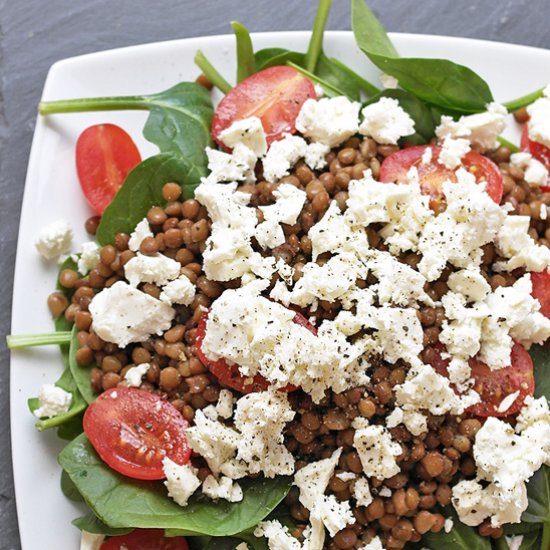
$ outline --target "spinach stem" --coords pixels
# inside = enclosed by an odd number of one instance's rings
[[[513,112],[518,110],[529,105],[538,99],[543,96],[544,87],[537,90],[531,93],[516,99],[503,103],[503,105],[509,112]]]
[[[71,331],[61,331],[59,332],[41,334],[19,335],[9,335],[6,337],[8,349],[17,349],[35,346],[69,344],[71,340]]]
[[[201,50],[198,50],[195,56],[194,60],[196,65],[201,69],[203,73],[213,85],[217,87],[221,91],[226,94],[232,89],[231,85],[227,82],[208,60]]]
[[[311,37],[305,59],[305,69],[311,73],[314,73],[316,68],[319,57],[322,50],[324,32],[331,5],[331,0],[319,0],[319,4],[314,23]]]
[[[256,66],[253,47],[249,32],[242,24],[236,21],[232,21],[231,23],[236,39],[237,61],[237,83],[239,83],[256,72]]]
[[[375,86],[361,76],[339,60],[335,58],[331,58],[330,61],[348,74],[358,84],[361,89],[365,91],[368,96],[376,95],[381,90]]]
[[[514,144],[503,137],[501,136],[497,136],[497,140],[500,144],[501,145],[509,149],[512,153],[516,153],[520,151],[519,147]]]
[[[287,61],[286,65],[290,66],[303,74],[311,80],[316,83],[322,86],[326,92],[330,95],[334,95],[338,96],[341,95],[345,96],[346,94],[341,90],[312,73],[296,64],[290,61]]]
[[[63,113],[69,113],[116,110],[148,110],[147,99],[143,96],[121,96],[119,97],[105,97],[85,98],[66,100],[40,102],[38,108],[40,115],[47,115]]]

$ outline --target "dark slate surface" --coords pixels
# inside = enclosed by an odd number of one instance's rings
[[[8,358],[3,337],[9,330],[11,307],[11,289],[19,215],[26,167],[34,124],[36,107],[49,66],[56,60],[89,52],[140,43],[191,36],[227,33],[229,19],[238,19],[253,31],[282,30],[298,30],[310,28],[316,4],[313,0],[209,0],[158,0],[154,2],[130,0],[90,0],[86,2],[70,0],[0,0],[0,278],[3,288],[0,297],[0,476],[0,550],[20,548],[17,525],[11,468],[9,432]],[[550,3],[546,0],[391,0],[369,0],[389,30],[483,38],[550,48],[548,25],[550,18]],[[332,29],[350,29],[348,0],[335,0],[328,27]]]

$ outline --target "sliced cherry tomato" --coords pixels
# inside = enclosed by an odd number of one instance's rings
[[[443,200],[442,183],[447,180],[456,181],[455,171],[447,168],[438,162],[441,147],[430,145],[414,146],[399,150],[385,158],[380,168],[380,181],[387,182],[408,183],[407,174],[411,167],[416,167],[418,171],[421,190],[424,194],[430,195],[432,208]],[[477,182],[486,181],[486,193],[499,205],[503,192],[503,179],[498,166],[486,157],[474,151],[470,151],[463,157],[462,162],[463,167],[474,175]],[[432,160],[428,163],[422,163],[422,156],[428,147],[432,152]]]
[[[526,124],[523,129],[520,145],[522,150],[528,152],[536,159],[543,163],[550,173],[550,149],[544,145],[530,139],[528,131],[528,124]],[[541,186],[541,190],[545,192],[550,191],[550,175],[549,173],[548,186]]]
[[[191,451],[187,443],[185,432],[189,424],[172,404],[147,391],[131,387],[117,387],[104,392],[89,406],[84,415],[83,424],[84,430],[93,446],[103,460],[113,469],[127,476],[138,479],[153,480],[165,478],[162,462],[165,455],[178,464],[186,464],[189,460]]]
[[[76,146],[76,168],[81,187],[88,203],[98,214],[102,214],[121,186],[127,175],[141,160],[141,155],[131,137],[121,128],[113,124],[102,124],[92,126],[83,131],[79,137]]]
[[[532,290],[532,294],[534,298],[538,299],[541,305],[541,313],[550,319],[550,273],[547,269],[539,273],[531,272]]]
[[[294,133],[296,119],[304,102],[308,99],[316,97],[314,86],[310,80],[292,67],[284,66],[275,66],[259,72],[247,78],[234,88],[222,99],[217,108],[213,119],[212,130],[213,138],[224,148],[224,144],[219,139],[220,133],[235,121],[254,116],[260,117],[265,132],[268,145],[272,142],[281,139],[283,133]]]
[[[267,390],[270,384],[262,375],[256,374],[251,380],[241,374],[236,364],[229,365],[223,358],[216,361],[210,361],[202,351],[202,345],[206,332],[206,324],[209,313],[205,313],[199,322],[197,328],[195,344],[198,358],[220,382],[229,387],[245,394],[258,391],[263,391]],[[303,326],[316,335],[317,333],[316,327],[311,324],[304,316],[297,312],[293,320],[297,324]],[[289,385],[280,390],[290,392],[299,389],[295,386]]]
[[[100,550],[188,550],[188,545],[186,541],[183,537],[165,537],[163,529],[137,529],[128,534],[120,536],[110,537],[101,545]]]
[[[501,417],[516,414],[521,410],[526,396],[533,396],[535,387],[534,382],[533,365],[530,355],[521,344],[515,343],[512,349],[511,356],[511,366],[493,371],[485,364],[475,358],[470,359],[469,363],[475,383],[473,389],[480,394],[481,401],[466,411],[473,415],[483,417],[494,416]],[[447,367],[449,360],[444,360],[440,354],[444,350],[444,346],[435,346],[436,353],[431,363],[435,370],[444,376],[448,376]],[[497,410],[504,398],[519,390],[520,394],[508,409],[502,413]]]

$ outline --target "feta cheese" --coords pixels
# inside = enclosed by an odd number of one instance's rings
[[[311,140],[331,147],[336,147],[358,132],[358,119],[360,104],[349,100],[343,96],[331,98],[324,98],[317,100],[309,99],[305,101],[296,120],[296,129]]]
[[[311,169],[318,170],[324,168],[327,164],[325,157],[329,153],[331,148],[327,145],[317,142],[313,142],[308,144],[305,152],[304,159],[306,163]]]
[[[338,531],[343,529],[348,525],[353,524],[357,521],[351,510],[349,501],[338,501],[334,495],[330,495],[324,497],[315,507],[311,513],[312,520],[319,520],[326,528],[331,536],[334,537]]]
[[[218,401],[216,405],[216,411],[219,416],[225,419],[231,418],[233,414],[233,395],[231,391],[227,389],[221,389],[219,394]]]
[[[370,505],[373,500],[370,490],[369,483],[367,479],[363,477],[358,478],[353,485],[353,498],[355,498],[357,506],[362,506],[366,507]]]
[[[385,89],[397,89],[399,85],[399,84],[398,80],[394,77],[390,75],[383,73],[379,76],[379,79],[382,85]]]
[[[77,264],[78,272],[82,275],[86,275],[91,269],[95,268],[98,263],[100,258],[99,253],[99,248],[96,242],[92,241],[82,243],[81,248],[81,253],[77,260]]]
[[[451,273],[447,281],[447,284],[450,290],[456,293],[461,294],[465,297],[467,301],[478,302],[484,300],[491,289],[490,285],[481,273],[480,269],[475,266],[468,266],[467,268]]]
[[[273,183],[277,181],[286,175],[288,175],[290,170],[299,159],[305,156],[307,148],[307,143],[303,138],[289,134],[284,134],[283,138],[272,143],[266,155],[263,160],[263,173],[264,177],[268,182]]]
[[[431,163],[433,154],[432,148],[427,146],[423,153],[421,159],[421,163],[426,165]]]
[[[520,395],[520,391],[518,389],[517,391],[510,394],[505,397],[501,402],[497,408],[497,412],[502,413],[504,413],[509,410],[511,406],[512,406],[519,396]]]
[[[524,152],[519,152],[511,155],[510,164],[522,168],[524,171],[524,180],[532,186],[543,186],[548,185],[548,178],[549,176],[548,171],[544,164],[532,157],[530,153]]]
[[[132,286],[136,286],[140,283],[154,283],[158,285],[166,285],[171,281],[179,277],[181,266],[179,262],[164,255],[159,253],[154,256],[148,256],[138,252],[137,255],[130,259],[124,266],[124,272],[126,278]]]
[[[205,150],[208,160],[208,167],[210,174],[202,181],[210,183],[245,181],[250,183],[255,181],[255,175],[254,171],[257,160],[257,155],[243,143],[236,142],[231,154],[208,147]]]
[[[239,144],[244,145],[253,152],[256,157],[261,157],[265,155],[267,151],[267,143],[265,133],[260,118],[253,116],[248,118],[235,121],[227,128],[220,133],[219,138],[227,147],[232,148]]]
[[[412,410],[404,410],[399,407],[395,407],[394,409],[386,419],[386,426],[389,428],[393,428],[400,424],[404,424],[408,431],[414,436],[418,436],[428,431],[427,421],[427,417],[418,411]]]
[[[70,408],[72,401],[72,394],[53,384],[44,384],[40,389],[38,398],[39,406],[33,413],[37,418],[51,418],[66,413]]]
[[[50,223],[41,229],[35,242],[36,249],[45,259],[50,260],[55,259],[70,251],[73,235],[73,231],[68,221],[62,219]]]
[[[403,453],[401,447],[397,442],[393,441],[389,432],[385,427],[377,425],[369,425],[363,421],[366,420],[359,417],[360,422],[355,418],[353,425],[356,429],[353,440],[353,444],[360,458],[364,474],[368,477],[373,477],[379,479],[387,479],[399,473],[400,469],[395,458]]]
[[[550,148],[550,99],[547,95],[538,99],[526,108],[530,116],[528,127],[529,138]]]
[[[260,522],[254,531],[254,536],[259,538],[265,536],[268,540],[268,545],[270,550],[302,550],[302,546],[298,540],[290,535],[290,533],[287,527],[282,525],[278,520],[269,520]],[[321,550],[322,546],[315,550]]]
[[[382,543],[379,537],[377,536],[371,540],[371,542],[365,545],[360,547],[359,550],[384,550]]]
[[[240,486],[228,477],[223,476],[222,475],[218,481],[214,476],[210,475],[203,481],[202,488],[202,493],[214,500],[224,499],[230,502],[239,502],[243,500],[243,492]]]
[[[180,304],[188,306],[192,303],[196,293],[196,286],[184,275],[182,275],[177,278],[169,282],[163,286],[162,291],[159,297],[160,300],[170,305],[175,304]]]
[[[154,237],[154,235],[150,229],[150,226],[147,218],[143,218],[136,226],[134,230],[131,234],[129,239],[128,246],[131,251],[136,252],[140,249],[140,246],[144,239],[148,237]]]
[[[150,367],[150,363],[142,363],[131,368],[125,373],[124,379],[125,385],[132,387],[140,387],[142,383],[142,377],[146,374]]]
[[[364,107],[361,112],[363,119],[359,127],[359,132],[363,135],[371,137],[377,142],[381,144],[397,144],[397,141],[401,138],[415,133],[415,125],[414,121],[410,116],[399,104],[398,100],[386,97],[382,97],[375,103],[370,104]]]
[[[461,166],[463,157],[471,150],[470,142],[466,139],[462,138],[454,138],[450,136],[446,136],[443,141],[440,153],[438,158],[438,162],[451,170]]]
[[[179,505],[183,507],[187,506],[189,499],[202,483],[197,476],[198,470],[188,463],[184,465],[178,465],[166,456],[163,460],[163,470],[166,476],[166,480],[164,483],[168,490],[168,495]]]
[[[93,317],[92,328],[103,341],[114,343],[123,348],[130,343],[146,341],[152,334],[161,334],[170,328],[175,312],[170,306],[135,288],[122,281],[118,281],[113,286],[104,289],[93,298],[89,306],[89,310]]]
[[[453,528],[454,524],[453,519],[451,518],[446,518],[444,524],[444,532],[446,533],[450,533]]]
[[[101,546],[105,539],[104,535],[92,533],[82,530],[81,533],[81,539],[80,550],[100,550]]]

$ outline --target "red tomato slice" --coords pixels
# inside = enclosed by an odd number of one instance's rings
[[[528,152],[536,159],[543,163],[550,172],[550,149],[544,145],[534,141],[529,138],[528,129],[528,124],[525,125],[522,133],[520,145],[522,150]],[[541,190],[545,192],[550,191],[550,174],[547,186],[541,186]]]
[[[129,477],[146,480],[164,479],[162,460],[166,456],[178,464],[186,464],[189,460],[191,451],[187,444],[185,432],[189,424],[174,406],[157,395],[144,390],[131,387],[117,387],[104,392],[89,406],[84,415],[83,424],[84,430],[93,446],[103,460],[113,469]]]
[[[532,290],[532,294],[534,298],[538,299],[541,305],[541,313],[550,319],[550,273],[547,269],[539,273],[531,272]]]
[[[259,72],[247,78],[234,88],[222,99],[217,108],[213,119],[212,130],[212,135],[214,139],[220,146],[225,147],[218,135],[235,121],[254,116],[260,117],[265,132],[268,145],[272,142],[281,139],[283,133],[295,133],[295,121],[304,102],[310,98],[317,98],[313,83],[306,77],[293,68],[286,66],[275,66]]]
[[[112,124],[102,124],[92,126],[83,131],[79,137],[76,146],[76,168],[81,187],[88,203],[98,214],[102,214],[121,186],[127,175],[141,160],[140,153],[132,139],[122,128]]]
[[[183,537],[165,537],[163,529],[137,529],[128,534],[120,536],[110,537],[101,545],[100,550],[188,550],[188,545],[186,541]]]
[[[511,366],[493,371],[485,364],[475,358],[470,359],[469,364],[472,370],[472,376],[475,381],[473,388],[480,394],[481,401],[466,411],[473,415],[483,417],[493,416],[502,417],[517,414],[522,408],[525,398],[534,394],[535,387],[532,361],[530,355],[521,344],[515,343],[512,349],[511,356]],[[449,360],[443,360],[439,353],[432,362],[433,368],[442,375],[448,376],[447,367]],[[520,394],[510,407],[502,413],[497,410],[504,398],[519,390]],[[445,348],[441,345],[436,347],[437,352],[442,352]]]
[[[441,147],[430,145],[410,147],[397,151],[384,159],[380,171],[380,181],[389,182],[408,183],[407,174],[410,168],[414,166],[418,171],[421,189],[424,194],[430,195],[432,207],[441,202],[443,195],[441,187],[445,180],[456,181],[455,171],[447,168],[437,162],[441,151]],[[499,205],[503,192],[503,179],[498,166],[488,158],[474,151],[470,151],[462,158],[462,165],[475,176],[477,182],[486,181],[486,193]],[[427,148],[432,149],[432,160],[428,163],[422,163],[422,156]]]
[[[262,375],[257,374],[253,377],[252,381],[241,374],[236,364],[229,365],[223,358],[216,361],[210,361],[202,351],[202,345],[206,332],[206,323],[208,316],[206,312],[199,322],[197,328],[195,344],[198,358],[220,382],[229,387],[245,394],[257,391],[263,391],[267,390],[270,384]],[[303,326],[316,335],[317,333],[316,327],[311,324],[304,316],[297,312],[293,320],[297,324]],[[299,389],[291,384],[281,389],[281,391],[291,392]]]

